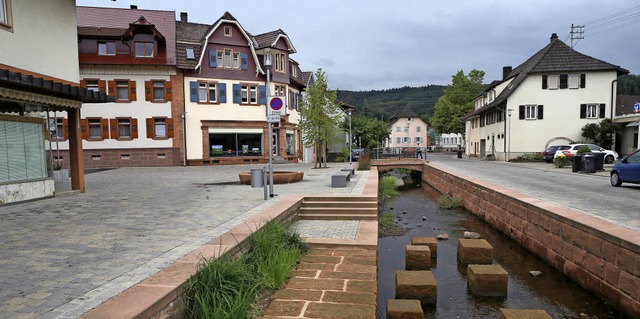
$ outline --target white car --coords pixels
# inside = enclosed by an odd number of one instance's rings
[[[568,155],[566,154],[576,155],[578,150],[584,146],[588,146],[592,153],[605,153],[604,163],[610,164],[618,159],[618,155],[615,151],[607,150],[603,148],[593,144],[571,144],[568,149],[560,150],[556,151],[554,158],[559,155],[562,154]]]

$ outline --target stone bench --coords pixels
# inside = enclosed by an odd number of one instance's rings
[[[332,175],[331,180],[331,187],[334,188],[342,187],[346,187],[347,181],[350,181],[350,171],[340,171]]]
[[[355,174],[355,169],[353,168],[342,168],[341,171],[348,171],[350,173],[350,177],[354,176]],[[349,179],[348,180],[349,182]]]

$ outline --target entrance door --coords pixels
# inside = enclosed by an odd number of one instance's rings
[[[480,142],[480,157],[482,158],[486,157],[486,141],[485,139],[481,139]]]

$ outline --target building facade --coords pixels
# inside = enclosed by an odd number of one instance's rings
[[[391,120],[390,134],[385,147],[395,148],[400,147],[424,147],[428,146],[428,125],[421,119],[417,113],[408,108],[396,114]]]
[[[503,80],[492,82],[475,100],[475,110],[466,116],[466,155],[484,157],[491,155],[500,160],[510,159],[525,153],[542,152],[548,145],[565,144],[583,139],[581,135],[581,128],[587,123],[598,123],[603,119],[612,117],[615,93],[615,83],[618,76],[629,72],[620,67],[577,52],[558,39],[555,33],[550,37],[550,43],[516,68],[507,67],[503,68]]]

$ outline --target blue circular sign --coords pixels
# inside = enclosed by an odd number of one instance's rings
[[[270,102],[270,106],[273,110],[277,111],[281,109],[283,107],[283,103],[282,99],[278,97],[273,97]]]

